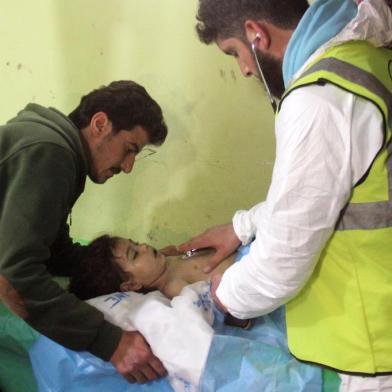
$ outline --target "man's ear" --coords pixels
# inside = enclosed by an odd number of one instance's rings
[[[120,285],[120,291],[124,292],[133,291],[137,291],[144,287],[143,286],[143,285],[137,282],[134,282],[130,280],[129,281],[123,282]]]
[[[92,117],[90,121],[90,127],[92,135],[96,137],[100,137],[105,136],[111,132],[112,130],[112,124],[108,117],[106,113],[102,112],[96,112]]]
[[[257,49],[262,50],[268,49],[270,45],[270,36],[267,28],[262,22],[258,22],[254,20],[249,19],[245,21],[244,26],[247,39],[251,45],[254,41]]]

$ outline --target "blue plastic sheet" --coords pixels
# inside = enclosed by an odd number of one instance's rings
[[[286,339],[284,331],[284,309],[282,308],[265,317],[258,318],[250,330],[244,330],[223,325],[223,317],[218,316],[214,326],[216,333],[212,343],[201,385],[201,392],[237,392],[241,390],[252,392],[286,391],[295,392],[322,392],[322,378],[320,369],[297,361],[288,353]],[[30,356],[40,392],[90,392],[98,390],[105,390],[113,392],[129,392],[133,391],[148,392],[171,392],[174,391],[165,379],[144,385],[136,385],[127,383],[125,379],[118,375],[111,364],[103,361],[86,352],[74,352],[63,347],[41,335],[30,351]]]
[[[248,392],[274,392],[278,391],[289,392],[322,392],[322,372],[319,368],[301,363],[291,356],[288,351],[285,331],[284,308],[280,308],[269,315],[254,320],[254,324],[250,330],[246,330],[224,326],[220,320],[214,325],[215,335],[210,350],[201,388],[201,392],[233,392],[242,390]]]
[[[88,392],[99,391],[122,392],[173,392],[173,390],[165,378],[161,380],[142,385],[132,384],[128,383],[124,378],[119,375],[111,364],[100,359],[87,352],[77,352],[67,349],[43,336],[40,336],[34,345],[30,350],[30,356],[38,387],[40,392]]]
[[[223,317],[220,313],[216,312],[214,326],[215,334],[209,353],[201,387],[201,392],[232,392],[242,390],[248,392],[274,392],[278,391],[303,392],[322,392],[322,372],[319,368],[301,363],[291,356],[288,350],[285,320],[285,309],[281,307],[270,314],[254,320],[252,328],[248,330],[226,326],[223,321]],[[238,261],[249,252],[250,245],[239,248],[236,259]]]

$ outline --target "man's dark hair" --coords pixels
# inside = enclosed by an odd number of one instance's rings
[[[127,130],[131,131],[136,126],[142,126],[148,134],[150,144],[159,145],[163,143],[167,135],[167,129],[160,106],[151,97],[143,87],[132,81],[121,80],[123,81],[115,81],[106,86],[101,87],[82,97],[81,101],[78,107],[73,111],[68,116],[78,129],[82,129],[88,126],[93,115],[98,112],[105,112],[112,123],[114,131]]]
[[[119,238],[104,235],[97,238],[86,247],[85,255],[81,261],[75,265],[70,280],[68,290],[79,298],[83,300],[119,291],[121,283],[125,281],[126,277],[120,267],[117,263],[113,254],[114,247]]]
[[[291,29],[295,28],[309,6],[307,0],[199,0],[199,6],[196,18],[198,21],[196,28],[199,38],[203,43],[208,44],[215,42],[219,39],[225,39],[233,37],[245,40],[245,35],[244,24],[247,19],[260,20],[265,20],[283,29]]]

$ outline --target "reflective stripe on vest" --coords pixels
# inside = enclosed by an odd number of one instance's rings
[[[392,227],[392,158],[387,159],[387,165],[389,184],[389,200],[384,202],[360,203],[351,203],[342,211],[341,216],[336,225],[336,230],[375,229]],[[389,113],[392,113],[392,93],[372,74],[344,61],[334,58],[327,58],[321,60],[301,75],[301,78],[319,71],[326,71],[333,72],[351,82],[355,83],[364,87],[384,100],[388,108]],[[390,129],[392,129],[392,117],[390,116],[386,121]],[[390,142],[387,147],[390,158],[392,154],[392,145]],[[391,75],[392,73],[392,60],[389,67]]]
[[[299,293],[286,306],[286,315],[289,349],[300,360],[324,365],[343,372],[368,375],[392,373],[392,335],[390,326],[392,310],[392,266],[391,262],[392,246],[392,218],[391,191],[392,177],[391,155],[392,101],[392,51],[385,49],[378,49],[364,41],[353,41],[329,49],[315,61],[292,85],[285,96],[295,89],[317,84],[330,84],[373,103],[375,108],[382,114],[384,138],[383,143],[366,172],[353,187],[348,203],[342,211],[334,232],[321,252],[319,260],[311,276]],[[323,131],[328,132],[328,127]]]

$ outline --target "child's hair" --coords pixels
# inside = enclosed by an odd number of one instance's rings
[[[91,242],[86,248],[84,256],[82,260],[76,264],[72,272],[69,285],[68,290],[79,298],[84,300],[106,294],[109,294],[120,290],[120,284],[128,279],[116,261],[113,252],[115,246],[118,238],[107,235],[102,235]]]

